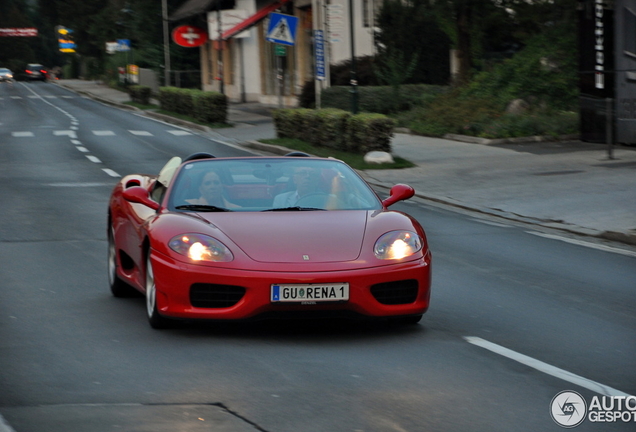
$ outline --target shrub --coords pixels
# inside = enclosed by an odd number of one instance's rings
[[[391,140],[395,124],[394,120],[381,114],[363,113],[348,118],[346,125],[346,147],[349,152],[364,154],[373,150],[391,152]]]
[[[206,123],[226,123],[227,117],[227,106],[228,104],[226,95],[216,92],[207,92],[195,90],[192,94],[194,109],[194,115],[197,120]]]
[[[128,87],[128,91],[132,101],[139,104],[145,105],[149,105],[150,101],[151,91],[151,87],[136,85]]]

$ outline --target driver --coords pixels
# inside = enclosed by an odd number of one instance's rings
[[[285,208],[294,206],[302,197],[315,192],[319,190],[319,174],[318,170],[310,167],[295,167],[293,173],[292,180],[296,188],[295,190],[279,194],[275,196],[272,206],[274,208]]]

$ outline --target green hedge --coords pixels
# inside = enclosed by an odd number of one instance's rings
[[[133,102],[144,105],[150,105],[150,99],[152,91],[150,87],[146,86],[136,85],[128,87],[128,91]]]
[[[279,109],[273,111],[273,117],[278,137],[299,139],[319,147],[326,147],[358,154],[363,154],[374,150],[390,152],[395,121],[385,115],[364,113],[355,115],[343,110],[333,109],[316,110],[300,108],[301,109]]]
[[[185,89],[173,87],[161,87],[159,93],[158,99],[162,110],[174,112],[179,114],[191,116],[200,121],[206,123],[226,123],[228,103],[227,96],[217,92],[209,92],[193,89]]]
[[[448,90],[447,86],[415,84],[411,85],[403,85],[396,88],[389,86],[358,86],[358,108],[360,112],[369,112],[385,114],[408,110],[424,104],[436,96]],[[333,86],[321,91],[321,108],[337,108],[343,110],[351,110],[352,102],[351,86]]]

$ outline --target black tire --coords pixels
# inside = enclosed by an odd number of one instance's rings
[[[116,247],[114,239],[114,231],[111,225],[108,234],[108,274],[110,289],[114,297],[123,298],[133,297],[138,295],[138,292],[132,287],[118,277],[117,272],[118,267]]]
[[[146,294],[146,307],[149,324],[154,329],[166,329],[172,327],[173,323],[170,319],[163,317],[158,311],[156,297],[156,287],[154,279],[154,274],[151,261],[151,254],[148,250],[146,262],[146,280],[145,284]]]

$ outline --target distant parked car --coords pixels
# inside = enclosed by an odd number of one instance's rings
[[[12,81],[14,77],[12,71],[6,68],[0,68],[0,82],[7,81]]]
[[[45,81],[48,77],[48,72],[44,66],[40,64],[28,64],[25,70],[27,79],[30,81],[37,80]]]

